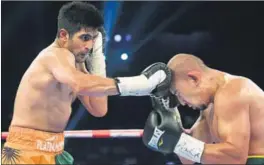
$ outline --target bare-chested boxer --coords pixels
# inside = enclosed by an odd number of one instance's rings
[[[144,70],[139,76],[129,77],[107,78],[105,72],[105,64],[103,52],[103,40],[102,34],[99,30],[103,25],[103,18],[98,10],[93,6],[87,3],[81,2],[71,2],[62,6],[59,12],[58,19],[58,29],[57,36],[54,42],[46,48],[41,51],[31,64],[23,76],[17,91],[14,106],[13,118],[9,130],[9,134],[2,150],[2,164],[72,164],[73,160],[72,156],[64,150],[64,137],[63,133],[71,113],[71,105],[77,96],[92,116],[101,117],[107,113],[107,96],[111,95],[132,96],[141,96],[153,94],[158,94],[154,90],[160,88],[166,93],[170,83],[171,73],[166,64],[160,63],[155,63]],[[88,70],[87,72],[84,61],[88,61]],[[159,89],[159,94],[162,95]]]
[[[190,164],[195,162],[205,164],[264,164],[264,91],[252,81],[245,77],[230,74],[214,69],[210,68],[204,64],[202,60],[195,56],[186,54],[178,54],[169,61],[168,66],[173,71],[173,79],[171,87],[171,93],[177,96],[180,103],[201,111],[201,115],[191,129],[189,133],[182,128],[180,117],[177,111],[163,111],[157,108],[151,113],[148,119],[144,130],[143,141],[146,146],[163,153],[176,153],[183,163]]]

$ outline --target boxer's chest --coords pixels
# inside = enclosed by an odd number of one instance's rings
[[[59,83],[57,83],[56,86],[57,92],[60,97],[58,98],[62,98],[60,99],[67,102],[71,102],[72,103],[76,98],[76,93],[73,92],[72,88],[71,88],[67,85]],[[54,89],[53,91],[55,91]]]

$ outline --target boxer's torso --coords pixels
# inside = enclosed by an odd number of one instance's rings
[[[43,64],[43,60],[46,60],[47,55],[44,50],[39,54],[29,67],[23,76],[17,91],[14,107],[14,111],[13,118],[11,125],[24,127],[36,129],[45,131],[58,132],[63,131],[66,125],[71,114],[71,104],[76,96],[68,86],[64,84],[57,82],[50,71]],[[47,48],[51,52],[53,48]]]
[[[249,105],[249,110],[250,132],[250,138],[249,151],[249,155],[264,155],[264,102],[264,93],[256,84],[249,80],[244,78],[241,79],[245,79],[241,81],[246,81],[245,86],[245,88],[248,88],[251,93],[250,95],[251,97],[247,100]],[[211,135],[212,141],[216,143],[222,142],[221,137],[221,132],[225,131],[224,129],[220,130],[218,126],[218,117],[217,117],[221,110],[219,108],[216,112],[213,107],[207,112],[206,116],[208,123]],[[238,78],[239,77],[235,77],[231,76],[230,79]],[[236,128],[239,129],[243,129],[240,127]],[[229,82],[232,83],[232,81]]]

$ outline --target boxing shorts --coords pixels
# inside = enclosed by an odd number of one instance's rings
[[[17,127],[11,126],[9,129],[9,134],[4,145],[2,149],[2,154],[1,156],[2,160],[2,164],[73,164],[73,158],[68,152],[64,151],[64,133],[54,133],[36,130],[27,128]]]
[[[246,165],[252,165],[256,164],[260,165],[264,165],[264,155],[262,156],[248,156],[247,162]]]

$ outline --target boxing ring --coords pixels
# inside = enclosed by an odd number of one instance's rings
[[[138,139],[142,137],[143,133],[143,129],[98,129],[94,130],[68,130],[64,131],[64,135],[65,139],[91,139],[89,140],[96,139],[114,139],[118,140],[119,139],[127,139],[125,138],[132,139]],[[1,132],[1,140],[6,140],[8,135],[8,132]],[[124,160],[122,158],[122,162],[123,161],[128,161],[132,158],[128,157],[128,159],[124,158]],[[92,162],[95,160],[89,160]],[[76,159],[76,160],[80,161],[77,159]],[[118,160],[113,160],[116,161]],[[121,161],[121,157],[120,160]]]
[[[111,129],[107,130],[80,130],[64,131],[65,138],[138,138],[142,137],[143,131],[143,129]],[[8,132],[2,132],[1,135],[1,139],[4,140],[7,138],[8,134]]]

